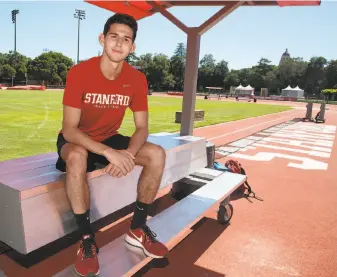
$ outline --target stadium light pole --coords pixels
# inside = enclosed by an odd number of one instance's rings
[[[77,63],[79,63],[79,49],[80,33],[80,21],[84,19],[85,19],[85,12],[86,11],[82,10],[75,9],[74,19],[75,18],[79,19],[78,20],[78,39],[77,56]]]
[[[12,9],[11,15],[12,13],[12,22],[14,25],[14,52],[16,52],[16,18],[18,13],[19,15],[19,10],[17,9],[13,10]]]

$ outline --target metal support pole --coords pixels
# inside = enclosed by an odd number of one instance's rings
[[[14,52],[16,52],[16,21],[15,19],[14,28]]]
[[[78,20],[78,37],[77,54],[77,65],[79,62],[79,51],[80,35],[80,21],[84,19],[85,19],[85,12],[84,10],[80,10],[76,9],[75,11],[74,18],[77,18]]]
[[[14,52],[16,52],[16,24],[17,14],[19,14],[19,10],[15,9],[14,11],[13,9],[11,13],[12,17],[12,22],[14,25]]]
[[[182,106],[182,113],[180,135],[182,136],[189,135],[193,134],[194,121],[195,111],[195,105],[197,85],[198,73],[199,58],[200,48],[200,41],[201,35],[197,32],[197,28],[189,28],[187,35],[187,46],[186,63],[184,81],[184,94]]]

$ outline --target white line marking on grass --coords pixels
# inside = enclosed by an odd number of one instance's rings
[[[47,121],[49,116],[49,107],[47,106],[45,106],[45,115],[44,119],[37,127],[34,132],[31,133],[27,138],[28,140],[34,137],[38,132],[41,128],[43,128]]]

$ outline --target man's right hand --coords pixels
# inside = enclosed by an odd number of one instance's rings
[[[114,169],[115,167],[119,168],[122,172],[124,176],[128,174],[128,173],[132,171],[135,165],[135,158],[132,154],[125,150],[116,150],[111,148],[107,148],[104,152],[104,155],[110,163],[110,164],[103,169],[103,172],[107,173],[113,176],[115,175],[113,171],[115,171]],[[110,173],[111,170],[111,174]]]

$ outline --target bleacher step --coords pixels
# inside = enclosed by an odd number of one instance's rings
[[[235,189],[246,181],[246,176],[242,175],[225,172],[220,174],[219,171],[212,170],[208,170],[208,174],[213,171],[216,175],[220,175],[202,187],[149,220],[148,225],[157,235],[157,239],[162,241],[170,250],[183,239],[184,235],[188,235],[188,230],[203,217],[206,212],[215,205],[218,204],[232,193]],[[146,257],[141,250],[137,250],[127,245],[124,240],[124,235],[118,238],[101,248],[99,256],[100,268],[100,277],[113,277],[130,276],[134,274],[149,262],[152,258]],[[73,272],[73,266],[71,266],[53,276],[56,277],[63,277],[76,276]]]

